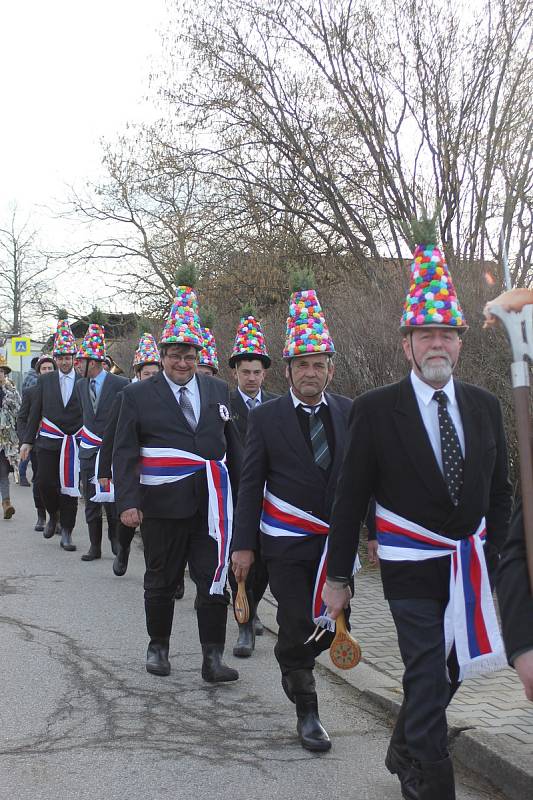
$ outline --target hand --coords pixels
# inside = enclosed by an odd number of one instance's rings
[[[367,544],[368,560],[369,564],[373,565],[379,563],[378,548],[378,544],[377,540],[369,540]]]
[[[528,700],[533,701],[533,650],[529,650],[516,658],[513,664],[517,672],[524,687],[526,696]]]
[[[125,526],[134,528],[138,527],[142,523],[143,515],[141,509],[131,508],[133,509],[128,509],[122,512],[120,516],[120,520]]]
[[[255,560],[254,551],[250,550],[240,550],[232,552],[232,568],[237,582],[245,581],[251,567]]]
[[[484,329],[494,324],[499,320],[491,314],[491,307],[498,305],[507,311],[520,312],[525,305],[533,303],[533,292],[529,289],[513,289],[505,292],[487,303],[483,311],[485,318]]]
[[[102,492],[109,492],[110,490],[110,485],[111,483],[110,478],[98,478],[99,485]]]
[[[32,450],[32,445],[28,444],[23,444],[20,449],[20,459],[21,461],[25,461],[29,458],[31,450]]]
[[[324,585],[322,592],[322,598],[327,608],[327,613],[332,619],[336,619],[343,609],[348,607],[351,599],[351,591],[349,587],[344,587],[339,584],[338,588],[330,585],[326,582]]]

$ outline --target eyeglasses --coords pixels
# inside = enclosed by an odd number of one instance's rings
[[[165,357],[174,362],[183,362],[190,366],[194,364],[197,360],[197,356],[192,354],[186,355],[184,356],[180,354],[174,353],[167,353]]]

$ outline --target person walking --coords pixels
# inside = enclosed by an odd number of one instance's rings
[[[15,513],[15,509],[11,501],[9,483],[9,473],[14,471],[18,478],[19,452],[17,432],[17,416],[21,401],[20,396],[16,388],[9,378],[11,371],[4,356],[0,356],[0,490],[4,519],[9,520]]]

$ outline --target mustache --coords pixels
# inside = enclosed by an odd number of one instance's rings
[[[445,351],[435,350],[427,352],[422,360],[422,363],[425,363],[428,359],[436,357],[443,358],[451,365],[452,361],[449,355]]]

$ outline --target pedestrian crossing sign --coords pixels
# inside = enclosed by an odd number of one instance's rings
[[[31,351],[31,341],[29,337],[24,337],[13,337],[11,341],[11,350],[13,356],[26,356],[30,355]]]

